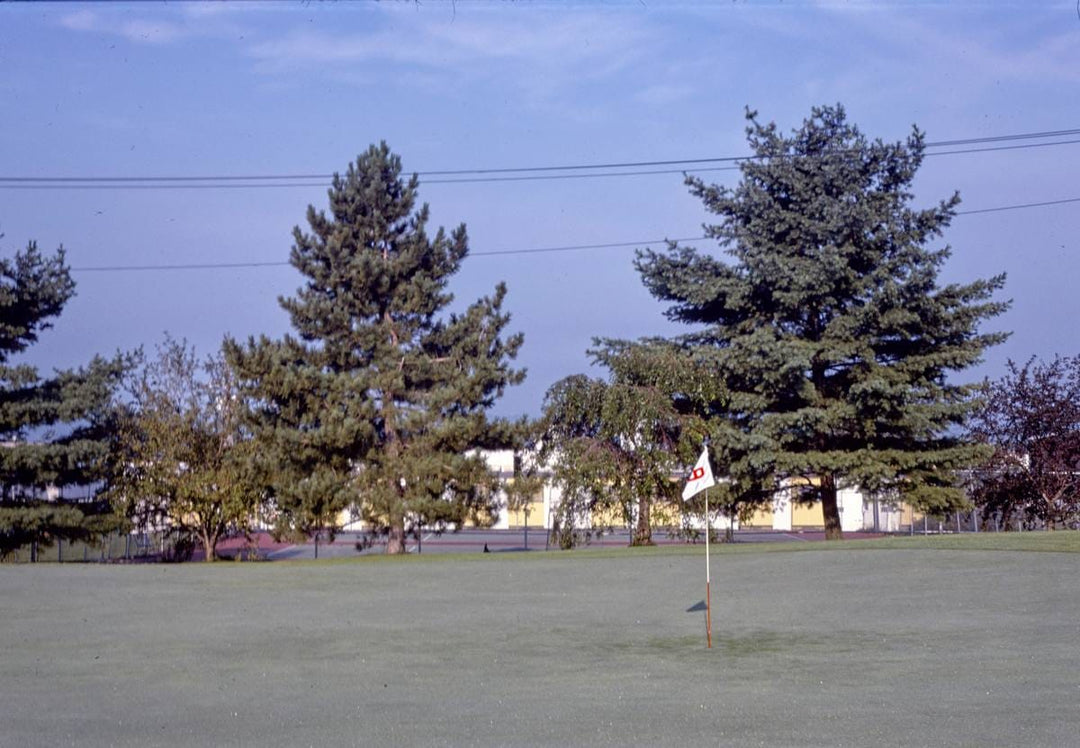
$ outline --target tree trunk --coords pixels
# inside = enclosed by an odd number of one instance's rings
[[[630,546],[654,546],[651,530],[651,501],[647,498],[640,498],[638,501],[638,510],[635,528],[631,540]]]
[[[831,473],[821,476],[821,498],[826,540],[839,540],[843,539],[838,502],[837,489],[835,478]]]
[[[386,551],[386,555],[402,554],[406,553],[405,540],[404,518],[392,520],[392,523],[389,529]]]
[[[205,554],[204,562],[213,562],[217,560],[216,549],[217,536],[207,531],[201,531],[201,540],[204,546]]]

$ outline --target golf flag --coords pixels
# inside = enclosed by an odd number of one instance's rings
[[[715,485],[715,481],[711,469],[708,453],[708,447],[706,446],[689,477],[682,494],[682,499],[686,500],[692,497],[701,491]]]

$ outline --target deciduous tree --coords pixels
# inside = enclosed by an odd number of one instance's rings
[[[241,424],[244,410],[235,378],[220,354],[200,361],[188,342],[167,337],[154,358],[132,377],[127,413],[121,416],[112,464],[114,468],[109,494],[117,510],[143,528],[165,528],[181,534],[192,533],[203,544],[206,562],[217,560],[217,544],[227,530],[246,531],[262,497],[262,486],[252,466],[253,443]]]
[[[657,503],[672,510],[681,490],[680,473],[701,433],[699,420],[679,408],[680,403],[671,395],[672,369],[683,370],[676,351],[664,345],[628,345],[598,340],[593,359],[610,369],[607,380],[576,375],[560,380],[547,391],[538,433],[541,460],[551,465],[554,481],[561,488],[562,500],[556,511],[556,542],[563,547],[573,545],[582,518],[618,514],[631,528],[631,546],[652,545],[652,514]]]
[[[1037,521],[1052,529],[1069,526],[1080,520],[1080,356],[1069,358],[1056,357],[1047,364],[1030,358],[1022,367],[1009,360],[1007,374],[999,380],[987,383],[986,395],[971,424],[971,435],[994,450],[991,458],[973,473],[973,498],[985,514],[998,513],[1006,519],[1019,512],[1026,521]]]

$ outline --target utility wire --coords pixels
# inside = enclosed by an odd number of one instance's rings
[[[647,167],[684,165],[690,167],[707,164],[728,163],[736,164],[757,158],[751,155],[709,158],[501,168],[442,170],[416,172],[422,179],[423,184],[441,184],[541,180],[596,177],[634,176],[727,170],[735,170],[738,166],[656,170]],[[119,177],[50,177],[0,176],[0,189],[199,189],[324,186],[333,177],[325,174],[296,174],[292,175],[230,175]],[[1053,138],[1080,135],[1080,128],[929,142],[924,145],[931,148]],[[990,152],[1075,144],[1080,140],[1073,139],[1050,142],[932,152],[924,154],[930,156]],[[620,171],[585,174],[563,172],[586,172],[613,169]]]
[[[643,247],[672,242],[700,241],[709,238],[702,236],[671,239],[562,246],[470,252],[468,256],[493,256],[578,251],[613,248]],[[174,270],[223,269],[243,268],[276,267],[291,265],[288,261],[271,262],[183,264],[179,265],[138,265],[118,266],[72,267],[72,272],[137,271]]]
[[[991,213],[1039,207],[1052,206],[1080,202],[1080,198],[1070,198],[1058,200],[995,207],[991,208],[961,211],[957,211],[955,215],[971,215]]]
[[[77,189],[82,190],[163,190],[186,189],[237,189],[326,187],[330,176],[326,181],[308,182],[254,183],[205,183],[169,182],[160,184],[142,183],[84,183],[4,184],[4,178],[0,178],[0,189],[47,190]],[[700,173],[738,170],[736,166],[695,169],[690,172],[681,169],[586,173],[455,178],[422,180],[422,185],[558,180],[672,174]]]
[[[631,247],[645,247],[672,242],[704,241],[711,237],[695,236],[672,239],[543,247],[470,252],[469,255],[475,257],[537,254]],[[231,269],[243,269],[269,267],[280,267],[290,265],[287,261],[266,262],[207,263],[189,264],[151,265],[130,265],[71,267],[72,272],[167,271],[180,270]],[[1080,197],[1057,200],[1000,206],[990,208],[956,211],[956,216],[985,214],[1016,210],[1080,203]]]
[[[925,154],[927,156],[934,156],[964,154],[1004,151],[1037,148],[1049,146],[1066,145],[1080,143],[1080,140],[1066,140],[1044,143],[1031,143],[1019,145],[1007,146],[1001,146],[944,151]]]
[[[989,136],[977,138],[935,141],[925,143],[925,147],[943,147],[1007,141],[1031,139],[1038,139],[1076,135],[1080,134],[1080,128],[1051,131],[1047,131],[997,136]]]

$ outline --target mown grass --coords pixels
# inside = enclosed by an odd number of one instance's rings
[[[753,553],[866,550],[960,550],[1080,553],[1080,531],[1057,531],[1053,532],[1023,532],[940,534],[891,535],[882,537],[850,540],[779,543],[731,543],[713,544],[711,548],[723,553]]]
[[[949,550],[1080,553],[1080,531],[1057,531],[1053,532],[1019,532],[912,535],[898,535],[837,541],[773,542],[717,542],[710,544],[710,552],[721,556],[733,554],[786,553],[889,550]],[[573,560],[629,558],[656,556],[692,556],[704,554],[704,542],[646,547],[594,547],[584,546],[570,550],[530,551],[526,553],[511,553],[414,554],[399,556],[372,555],[305,560],[276,561],[275,564],[311,564],[331,566],[345,564],[436,564],[460,562],[505,563],[540,558]]]
[[[868,547],[894,549],[1002,551],[1080,553],[1080,531],[1053,531],[1045,532],[970,533],[934,535],[892,536],[864,541],[852,541],[843,543],[852,548]]]
[[[802,543],[716,544],[712,565],[713,648],[705,649],[703,546],[336,559],[296,562],[165,565],[0,565],[0,745],[498,745],[864,745],[891,746],[1070,745],[1079,733],[1080,577],[1076,572],[1078,533],[1006,533]]]

